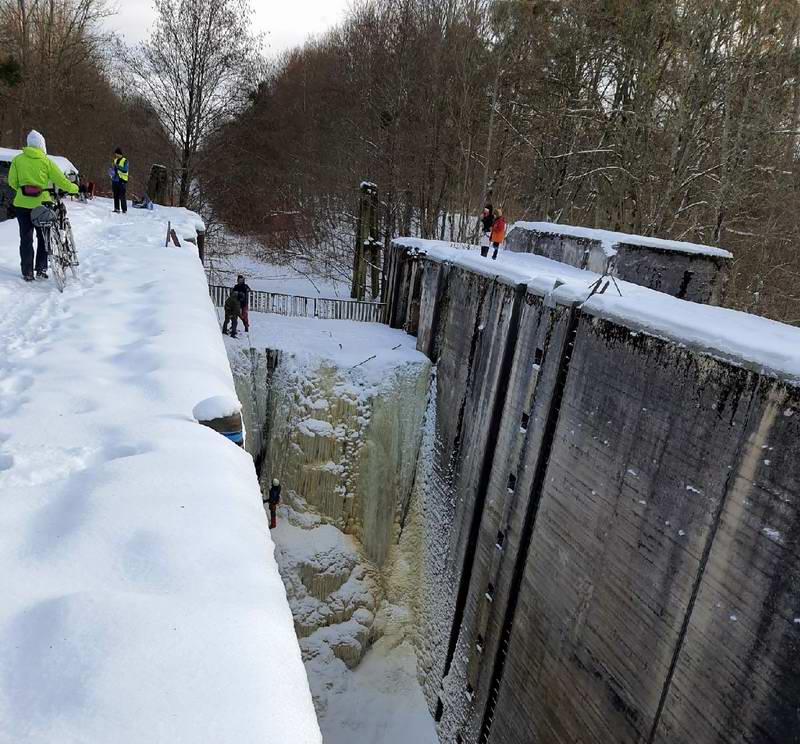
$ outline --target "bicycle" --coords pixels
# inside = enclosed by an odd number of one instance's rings
[[[31,215],[32,224],[42,231],[48,258],[48,263],[59,292],[63,292],[66,282],[66,272],[69,267],[74,278],[77,279],[77,268],[79,264],[75,243],[70,222],[68,218],[66,206],[61,198],[60,192],[56,189],[48,189],[54,201],[50,204],[44,204],[34,209]]]

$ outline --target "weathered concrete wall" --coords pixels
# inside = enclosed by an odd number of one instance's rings
[[[756,376],[689,353],[652,337],[634,335],[614,325],[585,316],[580,321],[552,447],[539,500],[491,741],[648,741],[701,566],[702,553],[711,539],[729,476],[728,464],[736,457]],[[526,719],[511,714],[521,707],[531,712]]]
[[[777,382],[760,378],[753,396],[744,441],[733,469],[730,485],[687,628],[653,741],[660,743],[721,742],[800,743],[800,737],[800,561],[800,392]]]
[[[509,250],[539,255],[583,269],[604,273],[684,299],[705,304],[717,305],[722,304],[731,258],[692,252],[684,252],[617,240],[612,246],[604,246],[600,240],[532,229],[517,224],[508,234],[505,245]]]
[[[799,741],[800,666],[794,662],[800,643],[800,515],[795,503],[800,487],[800,395],[795,387],[555,302],[468,272],[463,268],[419,256],[407,260],[420,278],[417,346],[435,361],[435,446],[430,447],[439,485],[423,482],[426,517],[435,521],[426,562],[434,591],[428,605],[426,692],[443,741],[506,744],[586,742],[711,743]],[[399,296],[412,290],[398,282]]]
[[[545,232],[514,226],[506,236],[505,247],[511,251],[538,255],[583,269],[603,273],[607,271],[611,256],[604,251],[600,241],[584,237],[577,237],[551,232]]]
[[[500,419],[495,404],[503,369],[502,360],[509,342],[509,330],[516,332],[515,309],[521,302],[522,292],[516,287],[454,267],[444,268],[430,262],[417,262],[416,275],[420,276],[421,296],[426,300],[420,305],[418,346],[433,354],[438,376],[448,384],[437,384],[434,393],[436,418],[431,447],[423,455],[429,462],[430,471],[424,481],[423,498],[434,530],[426,544],[426,566],[429,573],[429,598],[422,621],[423,650],[421,654],[425,692],[434,712],[441,680],[451,661],[456,636],[453,627],[463,610],[472,562],[471,552],[482,509],[481,481],[489,477],[484,465],[493,448],[493,422]]]
[[[494,696],[494,679],[508,643],[508,633],[505,624],[510,607],[519,595],[518,559],[529,542],[534,507],[529,496],[540,473],[537,462],[546,454],[544,445],[553,398],[559,382],[558,370],[571,330],[573,312],[565,307],[545,308],[540,299],[527,294],[521,315],[519,336],[507,389],[500,427],[494,448],[486,501],[477,538],[471,584],[452,670],[445,682],[445,707],[440,729],[444,741],[449,741],[458,733],[467,741],[478,741],[483,716]]]

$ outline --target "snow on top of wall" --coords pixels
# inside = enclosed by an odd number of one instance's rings
[[[425,255],[436,260],[457,263],[474,272],[497,280],[506,284],[514,284],[527,283],[531,277],[531,271],[521,262],[511,262],[504,260],[500,264],[496,261],[482,257],[478,247],[467,244],[416,238],[396,238],[394,243]],[[530,254],[513,254],[517,256],[526,256]],[[502,266],[502,270],[498,270],[498,264]],[[564,265],[567,270],[572,267]]]
[[[0,525],[0,741],[27,744],[38,742],[290,742],[320,744],[321,738],[283,584],[277,569],[252,458],[226,438],[195,422],[191,409],[204,398],[235,395],[231,372],[195,246],[164,247],[167,220],[184,227],[195,219],[185,210],[129,210],[128,215],[113,215],[111,201],[98,198],[88,204],[68,203],[81,261],[79,280],[70,279],[63,295],[47,280],[24,285],[19,276],[17,223],[0,223]]]
[[[741,366],[794,382],[800,382],[800,328],[757,316],[725,308],[690,302],[641,286],[617,280],[622,296],[618,294],[612,283],[604,294],[590,297],[592,285],[599,279],[599,275],[536,255],[501,251],[497,261],[481,257],[478,248],[439,241],[424,241],[417,239],[401,239],[395,242],[421,252],[434,260],[453,263],[505,283],[526,283],[532,292],[565,303],[580,302],[584,311],[632,329],[664,338]]]
[[[189,238],[194,239],[198,232],[205,232],[206,228],[204,221],[198,214],[183,207],[163,207],[158,205],[154,205],[155,219],[164,221],[166,230],[166,220],[170,223],[180,238]]]
[[[236,398],[229,395],[216,395],[199,402],[193,409],[193,416],[198,421],[212,421],[219,418],[226,418],[241,412],[242,406],[241,402]]]
[[[562,235],[599,241],[602,245],[607,254],[613,255],[616,251],[616,247],[621,244],[652,248],[660,250],[703,255],[729,259],[734,258],[729,251],[715,247],[685,242],[633,235],[598,229],[543,222],[533,222],[519,221],[512,226],[511,230],[517,229]]]
[[[68,159],[62,156],[56,156],[47,154],[48,156],[62,171],[68,177],[77,175],[79,172],[78,168]],[[0,148],[0,162],[10,162],[18,155],[22,152],[20,149]]]

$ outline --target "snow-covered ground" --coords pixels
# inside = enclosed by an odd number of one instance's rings
[[[164,248],[167,219],[185,236],[193,233],[197,218],[184,210],[129,211],[125,216],[111,214],[111,204],[100,198],[93,203],[68,205],[81,258],[80,277],[59,294],[51,280],[25,284],[20,277],[16,222],[0,223],[0,670],[0,741],[12,743],[161,742],[312,743],[321,739],[283,585],[276,566],[252,461],[247,453],[192,419],[193,406],[207,397],[233,394],[232,376],[194,246]]]
[[[394,639],[383,637],[369,650],[359,666],[346,677],[343,687],[330,705],[327,714],[321,718],[325,744],[351,744],[355,742],[390,744],[439,744],[435,728],[416,677],[417,665],[415,653],[409,642],[404,640],[394,645]]]
[[[304,361],[327,360],[342,368],[347,369],[358,365],[359,372],[366,382],[374,383],[379,382],[387,371],[407,362],[421,362],[425,357],[416,350],[416,338],[383,324],[352,321],[279,316],[271,314],[251,313],[251,330],[249,336],[245,334],[235,340],[225,339],[229,345],[247,345],[259,348],[280,349]],[[218,309],[219,318],[224,317],[222,310]]]

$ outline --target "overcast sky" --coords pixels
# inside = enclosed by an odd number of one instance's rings
[[[300,44],[310,35],[324,31],[341,20],[351,0],[250,0],[255,12],[255,30],[265,32],[266,51],[270,56],[287,48]],[[122,35],[129,44],[145,40],[154,18],[151,0],[111,0],[109,6],[118,8],[118,13],[107,20],[106,25],[112,30]]]

